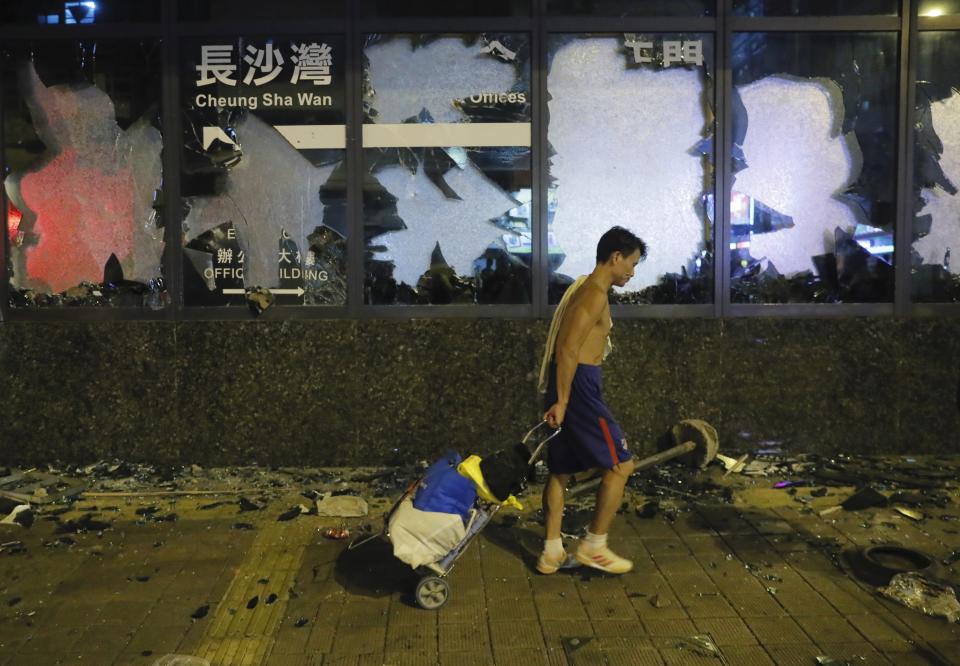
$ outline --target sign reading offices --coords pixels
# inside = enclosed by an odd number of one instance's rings
[[[200,45],[200,62],[195,67],[197,73],[196,88],[202,88],[216,84],[236,88],[240,86],[258,88],[275,82],[297,86],[303,82],[318,87],[330,86],[333,80],[331,72],[334,57],[333,48],[326,43],[311,42],[291,43],[286,57],[277,45],[268,40],[262,46],[247,44],[241,59],[233,44]],[[219,95],[206,91],[197,92],[193,102],[198,108],[213,107],[242,107],[254,110],[260,107],[333,107],[333,95],[323,94],[314,88],[289,94],[289,90],[265,90],[255,94]]]

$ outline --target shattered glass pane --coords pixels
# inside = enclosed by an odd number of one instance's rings
[[[52,41],[36,44],[23,42],[8,44],[3,53],[4,154],[9,175],[3,180],[7,196],[8,272],[12,308],[64,305],[93,305],[163,307],[167,301],[162,268],[164,232],[159,207],[162,178],[162,138],[159,126],[160,76],[160,42],[99,41],[95,42]]]
[[[301,35],[294,37],[206,38],[182,43],[181,89],[186,109],[182,158],[182,193],[184,197],[184,296],[187,306],[261,304],[298,305],[344,305],[346,301],[346,243],[347,236],[345,146],[344,37],[337,35]]]
[[[899,14],[900,0],[733,0],[733,15],[748,16],[822,16],[855,15],[886,15],[895,16]]]
[[[633,280],[624,288],[615,288],[614,303],[712,303],[713,206],[713,40],[709,34],[628,34],[624,35],[552,35],[548,48],[549,174],[550,303],[557,303],[573,279],[594,269],[598,237],[614,224],[630,228],[648,243],[648,258],[637,266]]]
[[[650,16],[714,16],[716,3],[712,0],[547,0],[547,15],[589,15],[611,17]]]
[[[766,303],[787,302],[880,302],[892,300],[896,169],[897,34],[893,33],[739,33],[734,35],[733,148],[734,189],[731,200],[731,297],[734,302]]]
[[[343,18],[346,14],[344,0],[272,0],[268,2],[261,0],[177,0],[177,19],[183,21],[201,21],[285,18],[290,19]]]
[[[960,0],[920,0],[918,8],[918,15],[922,17],[933,17],[960,14]]]
[[[952,249],[960,249],[960,198],[957,186],[960,180],[960,77],[956,65],[960,52],[960,32],[920,32],[919,37],[914,131],[915,159],[913,191],[914,215],[912,234],[912,287],[914,300],[922,302],[960,302],[960,257],[951,259]]]
[[[367,17],[486,17],[529,16],[531,12],[531,0],[460,0],[454,3],[447,0],[407,0],[401,3],[394,0],[361,0],[361,15]]]
[[[367,35],[364,53],[364,151],[365,157],[364,210],[366,253],[365,302],[373,304],[527,303],[531,302],[531,215],[529,37],[525,34],[487,34],[479,35]]]
[[[67,1],[61,0],[4,0],[0,5],[0,24],[81,25],[112,23],[160,21],[160,0],[140,0],[133,2],[126,0]]]

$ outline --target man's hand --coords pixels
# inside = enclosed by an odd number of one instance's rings
[[[566,406],[559,402],[555,402],[544,415],[543,418],[551,427],[556,428],[560,426],[564,420],[565,414]]]

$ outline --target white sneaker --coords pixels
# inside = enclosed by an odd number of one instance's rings
[[[618,556],[605,545],[596,549],[584,541],[579,544],[576,554],[576,560],[582,564],[612,574],[623,574],[632,570],[633,566],[632,561]]]

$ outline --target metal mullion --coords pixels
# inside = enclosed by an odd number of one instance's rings
[[[143,308],[126,307],[122,308],[89,306],[75,307],[61,305],[38,308],[12,308],[7,311],[7,322],[98,322],[121,321],[168,321],[168,314],[163,311],[156,311]]]
[[[338,306],[305,306],[293,305],[273,306],[256,315],[252,314],[249,308],[242,305],[226,306],[195,307],[184,310],[183,321],[236,321],[313,320],[350,319],[344,307]]]
[[[710,32],[715,30],[718,21],[717,17],[553,17],[543,18],[546,32],[569,33],[638,32],[645,33],[668,32]]]
[[[7,313],[9,306],[9,285],[8,262],[9,250],[8,215],[9,207],[5,187],[0,187],[0,205],[4,209],[0,213],[0,222],[2,220],[3,238],[0,242],[0,325],[7,319]],[[5,179],[7,174],[6,169],[6,135],[5,130],[6,110],[4,106],[4,79],[7,73],[0,58],[0,174]]]
[[[722,318],[730,313],[730,291],[731,287],[730,268],[730,202],[733,179],[731,158],[732,152],[732,93],[733,87],[732,64],[732,31],[728,18],[732,10],[732,0],[718,0],[719,25],[716,35],[716,94],[718,115],[715,144],[715,165],[716,171],[714,205],[715,230],[714,263],[714,315]]]
[[[535,318],[546,318],[549,304],[549,260],[548,191],[549,175],[548,154],[547,84],[548,80],[546,64],[547,60],[548,38],[543,17],[545,13],[545,0],[535,0],[533,4],[536,20],[536,30],[532,33],[531,84],[533,124],[533,140],[531,165],[533,194],[531,238],[534,250],[532,265],[532,313]]]
[[[180,124],[179,103],[179,41],[176,36],[176,27],[173,3],[164,3],[162,7],[163,15],[163,32],[161,78],[161,122],[163,142],[162,159],[162,183],[164,235],[165,245],[164,251],[166,270],[164,277],[167,290],[172,302],[166,309],[167,319],[177,320],[183,307],[182,268],[180,170],[182,136]]]
[[[678,319],[699,318],[709,318],[715,316],[715,309],[713,304],[646,304],[642,305],[620,304],[610,304],[611,314],[615,320],[628,319],[641,319],[664,318]]]
[[[793,32],[850,32],[895,31],[900,30],[901,18],[894,16],[848,16],[826,17],[752,17],[732,16],[728,14],[726,20],[732,32],[776,32],[780,31]]]
[[[19,26],[8,25],[0,27],[0,40],[81,40],[104,39],[130,39],[148,37],[159,37],[163,31],[162,23],[131,23],[125,24],[78,25],[50,27],[30,24]]]
[[[504,305],[449,304],[451,305],[369,305],[364,308],[364,319],[400,319],[485,318],[522,319],[529,318],[530,306],[524,304]]]
[[[195,21],[182,23],[177,26],[178,34],[183,37],[200,37],[214,35],[240,35],[247,36],[261,34],[272,34],[276,35],[322,33],[328,34],[349,32],[350,23],[345,19],[299,20],[284,20],[253,21],[245,20],[209,22]]]
[[[530,17],[496,18],[455,17],[446,18],[429,17],[415,18],[360,18],[355,21],[356,30],[361,34],[374,33],[383,34],[420,33],[442,33],[446,34],[502,32],[530,32],[535,29],[535,21]]]
[[[912,303],[911,314],[914,317],[960,317],[960,303]]]
[[[365,267],[364,263],[365,241],[363,210],[363,192],[365,167],[362,140],[363,118],[362,87],[363,73],[363,37],[357,29],[347,30],[346,38],[348,57],[345,82],[347,147],[346,151],[347,169],[347,206],[349,234],[347,244],[347,295],[346,312],[348,316],[355,319],[365,314],[364,299]],[[357,3],[350,3],[350,18],[355,19],[357,11]]]
[[[775,304],[748,304],[734,303],[729,306],[727,315],[731,317],[748,317],[752,316],[767,317],[799,317],[824,318],[878,316],[894,316],[894,308],[892,303],[797,303]]]
[[[920,31],[953,30],[960,29],[960,14],[950,15],[934,17],[923,17],[925,16],[916,17],[915,22]]]
[[[894,301],[896,315],[909,316],[912,292],[911,269],[911,254],[913,219],[913,199],[912,195],[913,181],[914,138],[913,127],[916,71],[917,37],[916,23],[913,19],[912,0],[901,0],[903,22],[900,37],[898,125],[899,133],[897,149],[898,176],[897,183],[897,217],[894,228],[895,248],[895,286]]]

